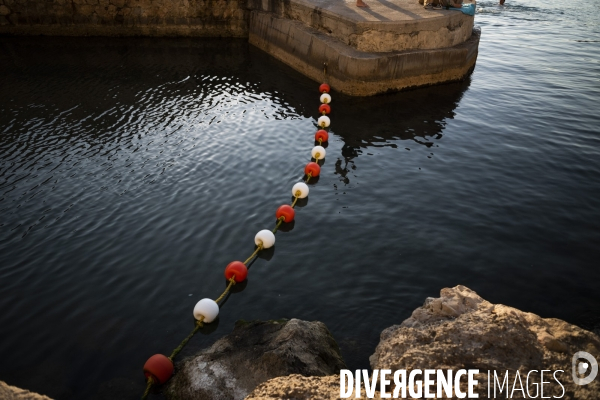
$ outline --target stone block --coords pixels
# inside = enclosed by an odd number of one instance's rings
[[[249,39],[251,43],[304,74],[318,81],[322,78],[323,62],[328,64],[329,83],[337,90],[352,95],[367,95],[461,79],[468,75],[474,66],[479,38],[478,30],[466,43],[451,48],[430,50],[416,50],[380,53],[362,52],[328,35],[306,26],[302,22],[276,17],[271,14],[253,11],[250,16]]]

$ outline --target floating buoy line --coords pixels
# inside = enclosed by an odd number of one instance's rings
[[[317,123],[320,128],[315,134],[315,142],[319,143],[311,150],[311,161],[305,166],[304,171],[306,178],[303,182],[296,183],[292,188],[293,202],[289,205],[285,204],[280,206],[276,211],[276,227],[272,230],[261,230],[255,236],[254,240],[256,247],[255,251],[243,262],[239,261],[233,261],[226,266],[224,274],[228,284],[222,294],[214,300],[207,298],[201,299],[194,307],[193,314],[196,321],[194,329],[172,352],[168,357],[161,354],[156,354],[150,357],[142,368],[148,384],[141,400],[145,400],[154,384],[163,384],[169,380],[173,374],[174,368],[173,360],[191,339],[204,325],[213,322],[219,314],[219,303],[225,299],[234,285],[246,280],[248,273],[248,264],[255,259],[260,251],[270,248],[275,244],[275,235],[281,224],[293,222],[295,215],[295,206],[298,200],[306,198],[310,192],[307,184],[311,179],[320,176],[320,166],[319,161],[325,159],[326,151],[322,145],[328,141],[328,133],[327,129],[330,125],[330,119],[327,115],[331,112],[330,102],[331,104],[330,86],[324,82],[319,88],[321,104],[319,108],[319,117]]]

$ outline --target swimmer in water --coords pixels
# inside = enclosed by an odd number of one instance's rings
[[[504,5],[505,1],[506,0],[499,0],[499,5]]]
[[[370,7],[365,3],[364,4],[363,0],[357,0],[356,5],[358,7],[368,7],[366,8]],[[502,1],[504,0],[500,0]]]

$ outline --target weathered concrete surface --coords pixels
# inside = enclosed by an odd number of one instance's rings
[[[22,0],[0,0],[0,34],[29,35],[84,36],[192,36],[215,37],[247,37],[248,13],[245,0],[50,0],[44,1]]]
[[[358,8],[349,0],[129,0],[0,0],[0,33],[17,34],[127,36],[177,36],[248,37],[249,9],[273,13],[283,18],[300,21],[317,30],[325,33],[361,51],[378,52],[449,47],[462,43],[470,37],[474,19],[459,12],[442,10],[425,10],[414,0],[373,1],[368,9]]]
[[[369,1],[369,8],[360,8],[355,6],[355,0],[295,0],[291,1],[269,0],[248,0],[248,5],[251,10],[261,11],[271,13],[278,17],[302,22],[307,26],[333,37],[350,46],[364,52],[383,52],[422,49],[436,49],[450,47],[463,43],[470,38],[474,25],[474,17],[452,10],[426,10],[414,0]]]
[[[444,82],[461,80],[471,72],[476,60],[480,33],[476,29],[466,42],[450,48],[430,50],[410,50],[399,52],[375,53],[362,52],[328,35],[307,26],[302,22],[276,17],[272,14],[254,11],[250,15],[249,42],[307,76],[317,81],[327,80],[336,90],[351,95],[363,96]],[[324,63],[327,63],[327,77],[323,71]]]
[[[563,370],[557,376],[566,390],[562,398],[562,389],[550,375],[545,377],[544,396],[556,396],[564,399],[581,400],[598,400],[600,391],[600,378],[585,386],[575,385],[571,376],[573,355],[579,351],[585,351],[600,360],[600,338],[592,333],[558,319],[545,318],[499,304],[491,304],[464,286],[442,289],[440,298],[428,298],[423,306],[415,310],[411,316],[400,325],[392,326],[382,332],[380,342],[370,360],[372,369],[456,369],[479,369],[482,373],[477,376],[479,381],[487,383],[487,370],[495,370],[503,376],[508,369],[511,389],[518,370],[523,382],[530,370]],[[486,397],[486,385],[479,385],[481,397]],[[523,398],[520,391],[516,391],[513,398]],[[535,377],[538,384],[540,380],[539,373]],[[535,387],[531,385],[530,389],[533,395]]]
[[[53,400],[46,396],[35,393],[13,386],[11,386],[0,380],[0,400]],[[1,13],[1,7],[0,10]]]
[[[321,376],[339,373],[340,369],[346,368],[335,341],[323,323],[319,322],[309,322],[294,319],[290,320],[264,322],[258,321],[248,322],[238,321],[233,332],[196,356],[186,360],[181,365],[177,365],[178,371],[167,386],[165,393],[169,399],[242,399],[258,385],[274,377],[296,374]]]

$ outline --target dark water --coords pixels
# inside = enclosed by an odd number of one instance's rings
[[[201,297],[216,297],[224,287],[223,268],[232,260],[244,260],[252,251],[255,232],[273,226],[276,206],[290,201],[290,188],[300,177],[311,150],[318,104],[317,85],[239,40],[1,38],[0,52],[0,379],[60,399],[139,398],[145,386],[140,367],[155,352],[169,353],[193,327],[192,308]],[[247,285],[227,300],[218,322],[192,340],[182,355],[190,355],[231,331],[235,319],[299,318],[324,321],[338,340],[350,368],[366,367],[382,329],[405,319],[428,296],[436,296],[442,287],[465,284],[489,300],[576,323],[589,329],[600,329],[600,113],[600,19],[592,1],[567,10],[564,2],[531,0],[500,7],[483,1],[475,20],[483,31],[477,67],[469,81],[373,98],[348,98],[333,92],[332,137],[320,180],[312,185],[308,203],[299,209],[293,230],[278,233],[276,249],[253,263]]]

